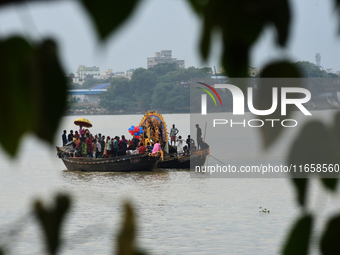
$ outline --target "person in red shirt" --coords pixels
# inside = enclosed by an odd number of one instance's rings
[[[142,144],[144,143],[140,143],[139,152],[140,153],[145,154],[146,150],[146,147]]]

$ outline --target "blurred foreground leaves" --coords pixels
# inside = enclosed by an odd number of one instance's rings
[[[273,25],[277,34],[276,43],[280,46],[285,46],[289,37],[291,15],[289,5],[287,0],[258,0],[260,1],[246,0],[235,1],[229,0],[216,0],[204,1],[190,0],[188,1],[195,12],[200,16],[203,21],[203,25],[201,34],[200,49],[201,54],[204,60],[208,59],[211,47],[212,36],[214,32],[220,32],[222,36],[222,43],[223,47],[221,61],[227,74],[231,77],[247,77],[249,61],[249,56],[251,48],[264,30],[269,25]]]
[[[71,200],[68,195],[64,195],[58,194],[55,200],[55,206],[50,208],[44,207],[41,201],[37,201],[34,206],[34,213],[40,224],[45,238],[46,244],[46,248],[49,254],[53,255],[57,254],[58,249],[61,243],[61,229],[63,221],[68,211],[71,204]]]
[[[278,61],[270,64],[265,67],[260,77],[258,87],[258,105],[257,109],[261,110],[265,110],[270,109],[276,98],[278,104],[276,110],[272,114],[260,116],[263,121],[266,119],[272,119],[279,120],[280,122],[284,119],[289,119],[292,112],[294,110],[293,105],[287,105],[286,113],[285,117],[281,115],[281,104],[279,104],[281,96],[281,89],[287,87],[301,87],[299,79],[300,75],[299,71],[293,64],[286,61]],[[280,134],[283,129],[283,125],[275,125],[275,129],[270,125],[264,125],[260,130],[262,137],[262,141],[265,148],[267,148],[276,141]],[[277,96],[275,99],[273,96],[273,87],[277,88]]]
[[[308,253],[310,240],[311,238],[313,222],[313,217],[310,215],[305,215],[300,218],[295,224],[292,229],[285,246],[284,247],[283,251],[283,255],[307,255]]]
[[[107,38],[111,34],[121,25],[126,21],[136,8],[140,0],[111,1],[101,1],[101,2],[90,0],[80,0],[92,19],[98,33],[99,37],[103,40]]]
[[[12,156],[16,154],[21,137],[28,132],[32,132],[44,140],[52,144],[54,135],[65,108],[67,83],[57,56],[57,45],[51,40],[45,40],[37,44],[30,43],[24,39],[19,37],[13,37],[8,39],[0,41],[0,74],[2,78],[1,87],[4,96],[0,101],[0,115],[3,121],[0,127],[0,142],[5,151]]]
[[[57,254],[62,242],[61,238],[62,234],[62,227],[67,214],[70,209],[71,203],[71,199],[69,195],[58,194],[55,199],[53,207],[45,207],[41,201],[36,201],[33,208],[33,211],[40,225],[45,238],[45,244],[48,254],[53,255]],[[134,209],[130,203],[126,202],[123,207],[124,211],[122,225],[115,241],[116,249],[115,255],[145,255],[148,254],[136,248],[136,236],[137,230]],[[1,255],[1,249],[0,254]]]
[[[65,108],[67,84],[57,56],[57,48],[53,40],[43,40],[39,43],[31,43],[20,37],[14,37],[0,40],[0,49],[1,65],[0,72],[2,79],[1,87],[5,96],[0,102],[0,112],[3,122],[0,126],[0,142],[5,151],[12,156],[16,154],[20,140],[25,133],[32,132],[45,141],[52,143],[55,132]],[[280,46],[285,46],[289,37],[291,15],[288,0],[261,0],[257,1],[247,0],[236,1],[228,0],[202,1],[188,0],[189,4],[202,20],[203,25],[200,44],[200,51],[204,60],[208,59],[212,43],[212,36],[215,31],[220,32],[222,36],[222,48],[221,61],[227,74],[232,77],[247,77],[250,50],[261,34],[268,25],[272,25],[277,35],[276,44]],[[292,146],[288,161],[293,164],[330,163],[339,163],[339,115],[337,115],[334,126],[329,128],[318,122],[307,123]],[[110,1],[101,2],[86,0],[80,1],[90,15],[98,32],[100,39],[104,40],[126,21],[133,12],[139,1],[133,0],[124,2]],[[56,254],[60,243],[60,231],[62,223],[70,204],[68,196],[57,196],[55,208],[47,209],[39,201],[35,205],[35,213],[42,227],[50,254]],[[283,250],[283,254],[307,254],[312,230],[313,216],[304,214],[296,223]],[[142,254],[137,252],[134,245],[135,233],[135,226],[133,212],[131,206],[125,205],[126,212],[122,230],[118,238],[118,254]],[[322,254],[338,254],[339,249],[336,237],[339,235],[339,215],[330,220],[322,237],[321,246]],[[263,77],[295,77],[295,70],[287,63],[282,62],[270,64],[264,71]],[[308,179],[292,179],[298,191],[298,200],[305,210]],[[261,131],[265,147],[269,147],[278,137],[281,132],[281,128]],[[325,187],[332,192],[336,189],[337,178],[326,179],[321,174],[320,179]],[[19,0],[0,0],[0,5],[10,3],[27,2]],[[261,96],[271,95],[271,88],[261,91]],[[267,98],[261,107],[268,107],[271,98]],[[335,0],[336,7],[339,11],[340,1]]]

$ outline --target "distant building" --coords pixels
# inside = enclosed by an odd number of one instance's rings
[[[98,103],[100,102],[99,94],[108,90],[106,89],[97,89],[93,88],[95,89],[82,89],[68,90],[67,93],[67,101],[72,101],[70,100],[75,99],[79,102]],[[108,86],[110,84],[103,84],[101,85],[106,85]]]
[[[100,79],[100,74],[99,67],[94,67],[96,66],[90,67],[85,67],[84,65],[80,65],[77,70],[75,75],[73,79],[73,82],[81,85],[85,82],[86,78],[89,79],[89,78]]]
[[[110,76],[114,75],[113,74],[113,73],[112,69],[106,69],[105,71],[105,75]]]
[[[125,72],[115,72],[113,76],[114,77],[126,77]]]
[[[129,80],[130,79],[132,78],[132,74],[134,70],[135,69],[130,69],[126,71],[126,76]]]
[[[172,58],[172,50],[163,50],[160,52],[155,52],[155,57],[153,57],[147,58],[147,68],[149,68],[153,67],[158,64],[163,63],[175,63],[181,68],[185,68],[185,61],[183,60],[177,60],[177,58]]]
[[[248,76],[251,77],[255,77],[262,73],[262,69],[256,69],[256,67],[254,67],[248,66]],[[216,71],[217,74],[224,73],[225,71],[224,66],[223,68],[222,66],[220,71]]]

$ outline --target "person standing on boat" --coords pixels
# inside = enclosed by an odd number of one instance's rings
[[[102,151],[101,142],[100,138],[97,138],[96,141],[96,150],[97,148],[96,153],[96,158],[97,158],[101,157],[102,153],[101,153]]]
[[[177,140],[177,151],[178,157],[181,157],[183,154],[184,141],[180,135]]]
[[[198,124],[196,124],[197,132],[197,149],[198,151],[201,145],[202,137],[202,131]]]
[[[192,144],[193,146],[194,144],[194,140],[190,138],[192,137],[189,135],[188,136],[188,137],[186,141],[187,147],[189,151]]]
[[[119,155],[126,155],[128,141],[126,140],[124,135],[122,135],[122,139],[118,142],[118,145],[120,149],[120,151]]]
[[[116,157],[119,149],[118,145],[119,137],[117,136],[115,136],[115,138],[113,142],[113,156]]]
[[[91,147],[92,141],[91,136],[88,134],[86,134],[86,139],[87,137],[86,141],[87,149],[87,155],[92,155],[91,151]]]
[[[84,134],[84,131],[81,125],[80,124],[79,133],[80,137],[82,134]]]
[[[73,141],[74,135],[73,134],[73,130],[70,130],[70,134],[68,136],[68,142]]]
[[[133,135],[133,140],[132,138],[134,148],[137,148],[139,144],[140,140],[134,136]]]
[[[109,135],[107,138],[106,146],[107,150],[107,156],[110,157],[112,156],[112,143]]]
[[[91,146],[92,156],[94,158],[96,158],[97,149],[96,144],[96,139],[93,139],[92,142]]]
[[[173,124],[173,126],[170,131],[171,142],[171,146],[173,141],[175,146],[176,144],[176,135],[177,135],[179,131],[175,126],[175,124]]]
[[[67,142],[66,135],[66,130],[64,130],[62,136],[62,140],[63,146],[65,146]]]

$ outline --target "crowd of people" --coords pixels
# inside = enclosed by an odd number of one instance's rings
[[[134,136],[131,140],[127,140],[124,135],[112,137],[103,135],[99,133],[93,136],[88,129],[84,129],[81,125],[79,131],[80,132],[71,130],[68,135],[65,129],[62,135],[63,147],[67,144],[72,144],[75,149],[75,157],[82,157],[105,158],[127,155],[151,153],[154,154],[161,151],[161,145],[159,141],[156,141],[153,145],[148,142],[145,146],[139,139]],[[177,136],[179,130],[173,125],[170,131],[170,145],[176,146],[178,157],[188,155],[193,151],[205,149],[209,147],[203,140],[201,136],[202,134],[198,124],[196,125],[197,131],[197,147],[194,141],[189,134],[185,141],[181,136]]]
[[[161,150],[161,144],[157,141],[152,145],[149,143],[144,145],[138,138],[134,137],[130,140],[127,140],[124,135],[112,137],[103,135],[99,133],[93,136],[88,129],[84,129],[81,125],[79,131],[80,132],[71,130],[68,135],[65,129],[62,136],[63,147],[67,144],[72,144],[75,149],[75,157],[85,157],[102,158],[106,158],[127,155],[151,153],[154,154]]]

